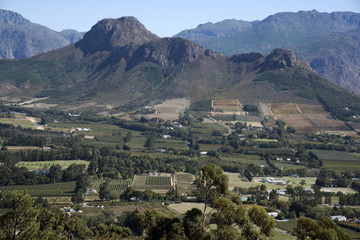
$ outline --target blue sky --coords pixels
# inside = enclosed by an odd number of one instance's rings
[[[244,0],[183,0],[179,1],[167,0],[70,0],[0,0],[0,8],[17,12],[34,23],[39,23],[57,31],[65,29],[75,29],[79,31],[88,31],[99,20],[106,18],[118,18],[124,16],[134,16],[139,20],[151,31],[161,37],[170,37],[185,29],[195,28],[199,24],[210,22],[214,23],[227,19],[234,19],[251,21],[254,20],[261,20],[272,14],[279,12],[296,12],[302,10],[311,10],[315,9],[321,12],[344,11],[360,12],[360,1],[356,0],[261,0],[254,1]]]

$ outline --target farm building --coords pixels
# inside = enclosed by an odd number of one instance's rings
[[[268,212],[268,215],[274,217],[274,218],[278,216],[278,213],[276,212]]]
[[[344,216],[340,215],[334,215],[336,216],[331,216],[332,221],[333,220],[338,219],[338,221],[345,221],[348,219]]]

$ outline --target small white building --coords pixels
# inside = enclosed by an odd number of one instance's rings
[[[170,135],[163,135],[162,138],[167,139],[171,137]]]
[[[344,216],[340,215],[335,215],[337,216],[331,216],[332,221],[333,220],[338,219],[338,221],[345,221],[348,219]]]
[[[200,155],[207,155],[207,151],[202,151],[204,152],[200,152]]]
[[[278,213],[276,212],[268,212],[268,215],[274,217],[274,218],[278,216]]]

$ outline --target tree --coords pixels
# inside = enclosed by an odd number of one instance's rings
[[[348,240],[351,238],[347,234],[343,232],[343,230],[328,217],[322,218],[317,224],[313,219],[302,217],[297,221],[297,225],[295,229],[295,233],[299,240],[311,239],[328,240]]]
[[[272,229],[275,227],[276,223],[275,219],[271,216],[268,215],[265,209],[257,206],[254,206],[249,212],[249,216],[252,222],[257,225],[260,229],[261,233],[268,237],[273,236],[273,234]]]
[[[203,227],[205,227],[206,214],[206,210],[209,203],[216,198],[221,195],[225,195],[228,189],[228,180],[229,182],[227,175],[224,174],[222,169],[219,167],[213,164],[207,164],[201,168],[200,174],[200,185],[201,191],[203,191],[205,197],[205,201],[202,220],[203,222]]]
[[[106,181],[100,185],[99,193],[99,197],[102,201],[106,200],[110,200],[111,196],[110,186],[109,185],[109,181]]]
[[[55,164],[50,167],[48,176],[53,183],[61,181],[62,177],[62,173],[63,173],[61,169],[61,166],[59,164]]]
[[[25,191],[15,191],[11,193],[10,192],[11,210],[6,213],[0,217],[0,231],[5,239],[34,239],[39,229],[39,223],[37,220],[39,213],[39,206],[33,206],[34,201],[29,194]]]
[[[193,208],[185,213],[185,215],[183,221],[184,232],[188,239],[201,239],[203,235],[202,228],[202,214],[201,210],[197,208]]]

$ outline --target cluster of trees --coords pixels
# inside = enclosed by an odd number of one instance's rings
[[[27,168],[14,166],[0,166],[0,176],[1,174],[0,183],[1,186],[18,185],[25,185],[42,184],[59,182],[63,181],[65,182],[72,181],[76,181],[80,175],[86,172],[86,168],[85,164],[71,164],[66,170],[62,170],[60,164],[54,164],[47,170],[29,171]]]
[[[46,204],[37,204],[31,196],[24,191],[14,191],[8,196],[10,204],[8,211],[0,217],[0,238],[5,239],[86,239],[111,238],[122,238],[132,236],[130,229],[118,226],[114,224],[108,225],[100,224],[91,228],[89,228],[83,220],[76,216],[71,216],[60,210],[60,208],[53,206],[49,206]]]
[[[297,221],[297,225],[295,229],[296,236],[301,240],[306,239],[327,239],[346,240],[350,240],[350,236],[345,233],[340,227],[329,218],[323,218],[318,222],[306,217],[302,217]]]

